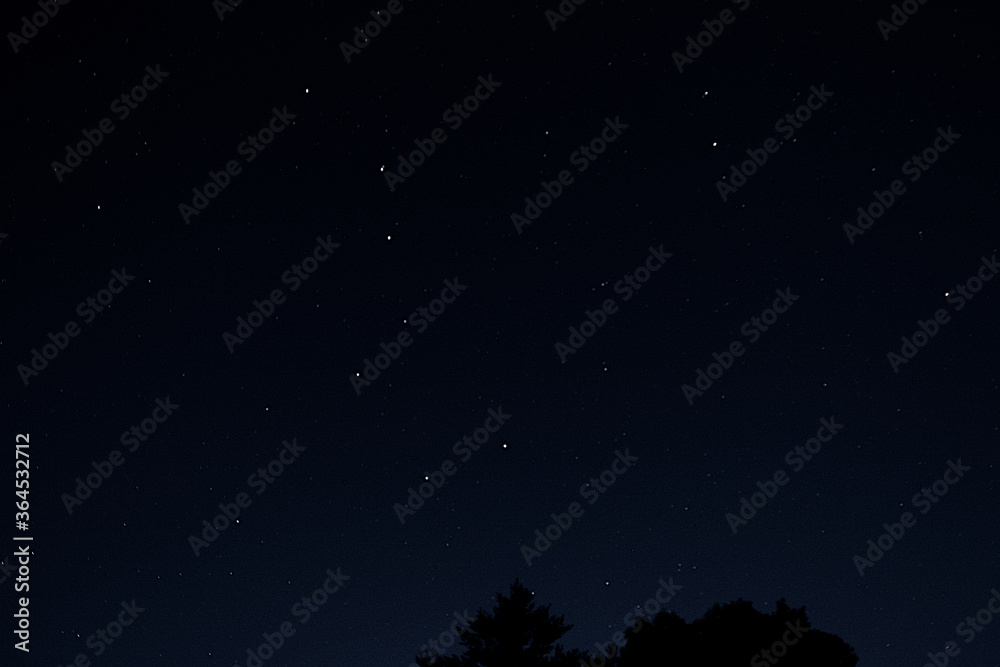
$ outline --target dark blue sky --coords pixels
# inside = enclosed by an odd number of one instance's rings
[[[0,229],[9,448],[18,433],[30,433],[30,530],[34,553],[30,560],[31,653],[4,646],[12,665],[69,665],[81,654],[94,665],[243,665],[266,633],[281,646],[265,665],[410,665],[416,651],[520,578],[573,627],[563,644],[588,649],[625,628],[624,616],[668,583],[678,586],[666,606],[691,621],[715,604],[742,598],[769,612],[780,597],[855,648],[862,666],[919,665],[954,640],[962,665],[996,665],[998,628],[962,626],[1000,587],[992,503],[997,487],[996,255],[996,56],[982,11],[926,2],[885,40],[877,22],[890,19],[891,4],[768,7],[719,1],[658,8],[588,1],[552,28],[546,15],[558,2],[461,8],[403,0],[363,48],[342,48],[381,5],[241,4],[219,16],[213,5],[63,6],[24,42],[8,37],[7,220]],[[39,5],[23,2],[4,11],[6,31],[20,31]],[[858,568],[886,524],[900,535],[880,559]],[[0,582],[12,627],[14,576]]]

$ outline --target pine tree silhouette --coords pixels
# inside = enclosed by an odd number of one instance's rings
[[[566,651],[556,642],[573,627],[565,624],[562,616],[551,616],[548,606],[536,607],[533,601],[534,594],[517,580],[511,585],[509,596],[497,595],[497,603],[491,614],[480,609],[459,642],[464,650],[456,655],[442,656],[432,653],[417,654],[416,663],[421,667],[575,667],[586,656],[579,650]]]

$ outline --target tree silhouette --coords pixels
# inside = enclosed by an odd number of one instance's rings
[[[724,605],[715,604],[702,618],[688,623],[674,613],[663,611],[653,618],[640,617],[626,632],[624,646],[607,645],[607,654],[588,655],[576,649],[566,650],[556,642],[573,627],[565,623],[562,616],[551,616],[549,606],[535,607],[533,593],[515,580],[507,597],[498,593],[496,605],[490,614],[481,609],[460,639],[461,652],[445,656],[429,652],[416,655],[416,663],[421,667],[685,667],[705,664],[722,667],[771,667],[856,667],[858,660],[853,649],[838,636],[812,629],[804,608],[793,609],[782,599],[777,601],[777,610],[768,614],[753,609],[752,603],[741,599]]]
[[[717,604],[700,619],[687,623],[676,614],[661,612],[650,623],[627,629],[625,644],[618,655],[605,661],[599,655],[591,658],[589,664],[596,667],[668,667],[704,664],[735,666],[767,667],[778,664],[782,667],[854,667],[858,661],[853,648],[837,636],[812,629],[804,608],[793,609],[780,599],[775,612],[767,614],[753,609],[751,602],[740,599],[722,606]]]
[[[566,651],[556,642],[573,627],[565,624],[562,616],[551,616],[548,606],[536,607],[533,601],[534,594],[517,580],[511,585],[509,596],[497,595],[497,603],[491,614],[480,609],[459,642],[464,651],[457,655],[441,656],[432,652],[417,654],[416,661],[420,667],[575,667],[586,657],[583,652],[576,650]]]

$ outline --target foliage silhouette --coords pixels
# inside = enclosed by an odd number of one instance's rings
[[[674,613],[663,611],[653,618],[641,617],[626,631],[624,646],[605,645],[606,654],[588,655],[576,649],[566,650],[557,641],[573,627],[565,624],[563,616],[551,616],[549,606],[535,607],[533,593],[515,580],[507,597],[498,593],[496,607],[489,613],[481,609],[460,638],[461,652],[445,656],[434,653],[417,654],[416,661],[419,667],[685,667],[693,665],[771,667],[855,667],[858,661],[852,647],[835,635],[812,629],[804,608],[791,609],[783,599],[778,601],[776,610],[768,614],[753,609],[752,603],[741,599],[724,605],[715,604],[701,619],[688,623]]]
[[[607,661],[606,667],[667,667],[697,664],[762,667],[777,665],[785,667],[853,667],[859,662],[852,647],[835,635],[812,629],[804,608],[792,609],[781,598],[774,613],[768,614],[753,609],[751,602],[740,599],[725,605],[716,604],[700,619],[687,623],[674,613],[661,612],[650,622],[627,629],[625,644],[619,655]],[[598,667],[602,662],[592,660],[593,666]]]
[[[480,609],[459,641],[465,652],[460,655],[440,656],[434,653],[417,655],[416,662],[421,667],[511,667],[516,665],[526,667],[575,667],[586,655],[578,650],[566,651],[555,642],[573,627],[565,624],[562,616],[554,617],[549,613],[549,606],[536,607],[533,600],[535,594],[516,581],[512,584],[509,596],[497,595],[497,603],[492,612],[488,613]]]

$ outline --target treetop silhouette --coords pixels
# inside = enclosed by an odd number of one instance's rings
[[[776,610],[769,614],[753,609],[752,603],[741,599],[724,605],[715,604],[702,618],[688,623],[674,613],[663,611],[653,618],[640,617],[626,631],[623,646],[607,644],[603,653],[588,655],[577,649],[566,650],[557,641],[574,626],[565,623],[563,616],[552,616],[549,605],[536,607],[533,593],[516,579],[507,596],[498,593],[497,602],[492,611],[479,610],[467,629],[462,632],[458,652],[447,656],[428,651],[415,656],[419,667],[685,667],[694,664],[708,664],[726,667],[771,667],[855,667],[858,661],[853,649],[839,637],[812,628],[804,608],[793,609],[782,599],[778,601]]]

